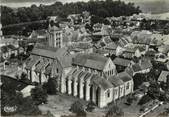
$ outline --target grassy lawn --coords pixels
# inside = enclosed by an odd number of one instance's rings
[[[127,105],[124,103],[125,101],[124,102],[125,98],[121,99],[124,101],[121,101],[117,102],[117,104],[121,109],[122,107],[122,109],[124,112],[124,116],[127,117],[137,117],[139,113],[140,107],[141,106],[137,105],[138,101],[132,101],[134,102],[130,105]]]
[[[40,105],[39,108],[43,113],[46,113],[47,111],[51,111],[56,117],[62,115],[68,115],[72,113],[69,111],[70,107],[75,101],[80,100],[85,106],[87,103],[87,102],[78,98],[71,96],[63,94],[59,94],[57,95],[49,95],[48,98],[48,103],[46,104]]]
[[[72,104],[76,101],[80,100],[85,106],[87,103],[87,102],[78,98],[71,96],[63,94],[59,94],[57,95],[49,95],[48,98],[48,103],[46,104],[40,105],[39,107],[42,112],[45,113],[48,111],[52,111],[50,112],[55,115],[57,117],[59,117],[61,115],[68,115],[73,114],[69,111],[71,104]],[[133,101],[132,105],[128,106],[129,105],[124,104],[125,100],[125,98],[122,99],[117,101],[117,105],[120,107],[121,107],[125,114],[125,117],[135,117],[137,116],[139,112],[140,106],[138,106],[136,101]],[[109,107],[101,108],[97,108],[97,106],[93,112],[87,112],[87,117],[103,117],[107,111],[108,111]]]
[[[48,98],[48,102],[47,104],[39,105],[39,108],[42,112],[43,113],[45,114],[47,111],[51,111],[52,114],[56,116],[54,117],[60,117],[62,115],[68,115],[73,114],[73,113],[69,111],[69,110],[71,106],[74,102],[79,100],[80,101],[84,104],[82,105],[87,105],[88,102],[84,100],[79,99],[79,98],[64,94],[60,94],[56,95],[49,95]],[[105,109],[101,109],[97,108],[92,112],[87,112],[87,117],[103,117],[104,113],[105,113]]]

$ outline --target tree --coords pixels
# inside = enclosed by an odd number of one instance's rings
[[[1,101],[2,99],[1,107],[2,105],[1,111],[2,113],[1,114],[5,116],[7,115],[11,115],[18,114],[30,116],[31,115],[35,116],[36,115],[40,115],[41,113],[38,107],[36,107],[38,106],[34,104],[33,100],[29,97],[23,98],[22,94],[21,93],[17,93],[13,95],[13,93],[11,96],[10,92],[5,92],[7,91],[2,90]],[[12,107],[14,110],[14,112],[7,112],[3,109],[6,107]]]
[[[44,83],[43,88],[46,89],[47,93],[51,95],[55,95],[57,92],[58,85],[56,80],[52,78],[49,78],[47,83]]]
[[[154,82],[150,82],[150,85],[148,89],[148,92],[147,92],[149,96],[150,96],[155,99],[158,99],[160,95],[161,91],[160,93],[160,85],[156,82],[152,81]]]
[[[77,114],[77,115],[81,116],[85,116],[86,114],[84,110],[84,106],[83,105],[80,101],[78,101],[74,102],[71,106],[70,111]]]
[[[33,115],[34,116],[42,114],[41,113],[41,112],[38,107],[38,106],[34,104],[34,101],[29,97],[25,97],[27,98],[21,98],[21,102],[22,102],[18,107],[18,112],[19,114],[28,115],[26,116],[30,115],[28,116]]]
[[[46,90],[45,90],[40,86],[39,86],[35,87],[35,88],[31,90],[31,96],[35,104],[38,105],[44,103],[48,102],[47,101],[47,94]]]
[[[169,75],[167,75],[167,77],[165,78],[167,78],[166,82],[167,86],[167,90],[169,90]]]
[[[140,100],[138,103],[138,105],[142,105],[152,100],[152,98],[148,95],[144,95]]]
[[[112,105],[106,114],[106,117],[123,117],[124,115],[124,113],[121,108],[116,105],[113,105],[113,107]]]
[[[28,75],[24,72],[22,72],[20,76],[20,81],[30,84],[32,82],[28,79]]]
[[[108,11],[104,8],[100,9],[98,9],[97,12],[97,16],[105,18],[105,17],[109,16]]]
[[[48,16],[59,16],[63,18],[67,18],[68,15],[77,13],[80,14],[84,12],[82,11],[86,11],[90,12],[91,15],[97,16],[98,20],[96,21],[102,22],[102,24],[105,17],[109,17],[116,16],[114,17],[124,16],[128,16],[133,14],[137,14],[141,12],[140,9],[133,4],[132,3],[128,4],[122,1],[114,1],[112,0],[100,1],[96,0],[98,1],[80,2],[78,2],[62,4],[61,2],[57,2],[51,5],[39,5],[41,6],[32,5],[31,7],[27,7],[19,8],[15,10],[5,6],[2,6],[1,8],[2,20],[1,18],[2,24],[3,26],[7,25],[12,24],[27,22],[43,20],[46,20]],[[27,32],[31,30],[40,29],[41,27],[46,28],[47,28],[44,22],[39,24],[38,25],[33,23],[29,25],[20,25],[7,28],[5,28],[3,29],[3,33],[7,35],[12,34],[14,34],[20,32],[23,34],[27,35]],[[107,21],[106,21],[103,22],[108,23]],[[25,27],[24,31],[23,28],[23,27]]]
[[[96,105],[91,101],[87,104],[86,112],[87,111],[92,112],[95,108]]]

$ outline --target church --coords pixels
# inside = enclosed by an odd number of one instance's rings
[[[111,58],[103,56],[99,54],[93,53],[78,53],[72,54],[69,52],[67,47],[62,47],[62,31],[58,27],[54,26],[49,28],[49,32],[48,45],[36,45],[31,53],[30,57],[27,59],[25,68],[27,72],[29,78],[31,82],[35,82],[41,84],[46,83],[50,77],[56,80],[58,84],[57,90],[63,93],[74,96],[87,101],[92,101],[97,104],[100,108],[104,107],[108,104],[132,93],[134,84],[133,83],[133,79],[130,75],[125,72],[117,73],[116,66],[111,59]]]

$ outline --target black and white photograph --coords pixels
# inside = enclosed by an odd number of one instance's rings
[[[3,117],[169,117],[169,0],[0,0],[0,59],[0,116]]]

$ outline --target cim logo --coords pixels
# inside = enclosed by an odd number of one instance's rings
[[[17,106],[11,106],[13,107],[7,106],[5,106],[4,109],[4,111],[8,113],[15,112],[17,110]]]

